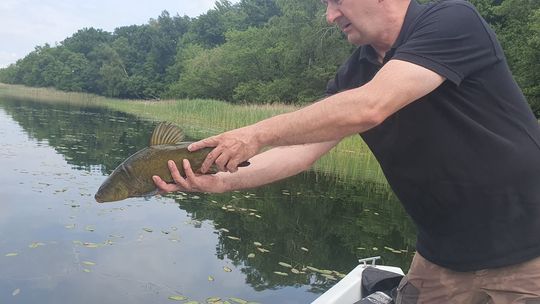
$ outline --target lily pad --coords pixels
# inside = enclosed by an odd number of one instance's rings
[[[320,272],[320,269],[310,266],[306,266],[306,268],[312,271],[316,272]]]
[[[102,245],[90,242],[87,242],[83,243],[83,247],[84,246],[87,248],[97,248],[101,246]]]
[[[232,272],[232,269],[226,266],[224,266],[223,269],[225,272]]]
[[[333,272],[329,270],[325,270],[320,269],[316,270],[316,272],[321,273],[323,275],[332,275],[333,273]]]
[[[291,268],[292,268],[292,265],[289,264],[284,262],[279,262],[278,264],[284,267]]]
[[[40,246],[44,246],[46,244],[39,242],[34,242],[28,246],[30,247],[28,248],[36,248]]]
[[[322,276],[330,280],[334,280],[334,281],[338,280],[333,276],[328,274],[322,274]]]
[[[187,297],[180,295],[172,295],[174,296],[169,296],[168,298],[169,300],[178,301],[183,301],[187,299]]]

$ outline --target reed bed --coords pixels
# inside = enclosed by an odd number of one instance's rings
[[[191,138],[201,138],[217,134],[224,131],[244,126],[275,115],[296,110],[300,107],[282,104],[260,105],[235,105],[220,101],[200,99],[188,100],[164,100],[160,101],[128,100],[113,99],[90,94],[66,92],[45,88],[33,88],[16,85],[0,84],[0,96],[38,101],[48,103],[66,103],[83,106],[105,107],[135,115],[142,118],[157,121],[168,121],[176,123],[184,128],[185,133]],[[379,183],[386,185],[386,181],[376,160],[366,145],[359,136],[355,135],[344,139],[342,142],[317,162],[313,169],[319,172],[335,176],[338,180],[350,182],[355,181],[367,181]]]

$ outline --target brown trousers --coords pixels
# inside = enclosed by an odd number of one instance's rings
[[[404,277],[399,286],[396,304],[531,304],[540,304],[540,257],[523,263],[506,267],[467,272],[457,272],[435,265],[416,253],[414,257],[408,274]]]

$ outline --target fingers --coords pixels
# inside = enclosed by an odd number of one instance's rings
[[[220,171],[227,171],[227,164],[228,164],[230,160],[229,153],[228,153],[224,151],[216,158],[215,163],[219,170]]]
[[[184,171],[186,175],[186,180],[190,180],[194,182],[196,176],[191,167],[189,160],[185,159],[183,161],[183,165]]]
[[[158,176],[152,176],[154,183],[161,193],[166,193],[170,192],[179,191],[178,186],[175,184],[169,184],[164,181]]]
[[[174,182],[174,184],[170,184],[166,182],[158,176],[153,176],[152,178],[155,184],[162,193],[172,192],[179,191],[189,191],[193,188],[187,180],[183,177],[181,175],[174,161],[170,160],[168,162],[168,167]],[[184,169],[184,171],[188,171],[193,177],[194,175],[192,171],[187,160],[184,160],[184,168],[186,168],[185,163],[187,163],[189,170]]]
[[[225,172],[228,171],[232,173],[237,172],[240,161],[235,159],[231,159],[231,154],[228,150],[223,151],[217,147],[207,157],[200,172],[206,172],[214,162],[215,163],[219,171]],[[202,171],[204,168],[206,171]],[[222,152],[218,155],[220,151]],[[218,152],[213,152],[216,151]],[[209,166],[207,167],[204,166]]]
[[[188,150],[193,151],[203,148],[214,147],[207,156],[201,165],[200,172],[204,174],[208,172],[212,165],[215,164],[219,171],[237,172],[240,163],[256,154],[259,149],[255,140],[251,140],[252,136],[248,133],[245,134],[237,129],[193,143],[188,148]]]
[[[203,148],[208,147],[215,147],[218,145],[218,141],[216,140],[216,136],[213,136],[193,143],[188,146],[188,150],[191,152],[196,151]]]
[[[183,182],[184,178],[181,175],[174,161],[170,160],[169,160],[167,164],[172,177],[175,183],[179,184],[179,183]]]
[[[217,175],[209,174],[199,174],[194,172],[188,159],[183,159],[182,165],[185,173],[185,177],[181,176],[177,167],[174,161],[168,161],[168,166],[174,181],[174,183],[169,184],[158,176],[153,176],[152,178],[155,184],[158,188],[161,194],[178,191],[189,192],[202,192],[221,193],[225,187],[223,182]]]
[[[178,187],[179,185],[181,190],[182,189],[187,191],[191,189],[189,182],[185,178],[181,176],[175,162],[171,160],[168,161],[168,166],[174,181]]]
[[[239,167],[245,167],[249,165],[250,163],[246,161],[242,161],[238,159],[230,159],[227,164],[226,167],[227,171],[231,172],[232,173],[237,172]]]
[[[225,150],[220,147],[217,147],[209,153],[206,158],[202,165],[200,170],[202,174],[207,173],[213,163],[215,163],[219,171],[225,172],[227,171],[233,173],[238,171],[238,167],[247,167],[250,163],[242,160],[238,158],[231,158],[232,154],[229,150]]]
[[[216,147],[208,154],[203,163],[200,170],[203,174],[207,172],[210,168],[212,164],[218,160],[221,156],[223,149],[220,147]],[[220,171],[224,171],[224,166],[220,167],[220,164],[216,163],[217,166]]]

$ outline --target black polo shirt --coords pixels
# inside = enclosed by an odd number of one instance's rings
[[[467,271],[504,266],[522,262],[540,255],[540,127],[512,76],[500,45],[493,32],[471,4],[465,1],[451,0],[422,5],[413,0],[409,6],[405,20],[397,41],[384,60],[398,59],[420,65],[445,77],[446,81],[434,91],[396,112],[379,125],[361,134],[379,162],[390,185],[418,227],[417,251],[425,258],[439,265],[458,271]],[[368,45],[358,48],[338,72],[326,90],[330,94],[360,86],[371,80],[381,66],[372,47]]]

